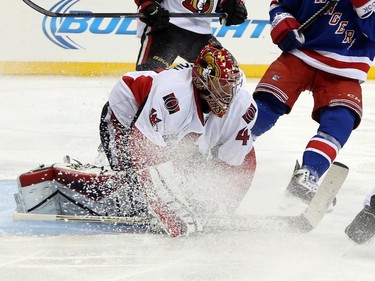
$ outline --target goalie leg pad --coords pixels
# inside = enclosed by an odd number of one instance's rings
[[[129,185],[128,176],[123,172],[104,171],[97,167],[85,167],[81,165],[65,164],[56,164],[50,167],[34,170],[19,176],[18,183],[18,193],[14,194],[17,206],[17,212],[22,213],[26,213],[74,215],[109,216],[125,216],[144,215],[147,211],[147,205],[143,196],[138,189]]]
[[[179,191],[180,185],[174,171],[172,162],[168,162],[151,167],[150,168],[141,172],[141,177],[149,180],[143,180],[143,186],[150,213],[158,219],[164,231],[171,237],[175,237],[187,235],[197,232],[203,231],[202,224],[194,214],[193,210],[183,194]]]
[[[54,167],[45,167],[26,173],[20,175],[17,180],[18,192],[14,195],[16,203],[16,211],[24,213],[31,212],[42,214],[61,214],[58,193],[58,188],[62,185],[54,180]]]

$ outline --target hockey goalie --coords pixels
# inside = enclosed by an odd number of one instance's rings
[[[206,222],[212,217],[233,214],[250,186],[256,166],[251,130],[257,115],[257,107],[243,80],[243,74],[231,53],[220,45],[209,44],[202,51],[194,64],[180,65],[174,68],[158,72],[150,71],[131,72],[124,75],[110,92],[108,102],[104,105],[100,121],[101,146],[107,164],[93,165],[72,161],[39,168],[18,177],[17,212],[22,213],[74,215],[79,216],[107,216],[137,218],[153,218],[164,233],[175,237],[204,231]]]

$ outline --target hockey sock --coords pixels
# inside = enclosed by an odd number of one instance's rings
[[[340,143],[341,147],[346,143],[354,127],[355,122],[356,118],[354,111],[346,107],[328,107],[321,111],[320,120],[320,126],[318,130],[319,131],[331,136],[335,139]]]
[[[261,135],[273,127],[277,121],[280,116],[284,115],[287,111],[287,106],[276,98],[276,97],[271,94],[259,92],[254,98],[257,104],[258,108],[258,116],[255,124],[252,129],[252,135],[254,139]]]
[[[356,115],[350,109],[343,107],[330,107],[332,108],[327,108],[322,111],[320,119],[320,126],[317,134],[308,143],[303,155],[303,161],[302,166],[307,167],[315,178],[316,181],[324,174],[336,157],[339,151],[348,139],[353,129]]]

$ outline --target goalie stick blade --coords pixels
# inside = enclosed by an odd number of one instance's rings
[[[252,216],[247,215],[242,217],[240,216],[233,217],[231,220],[229,218],[221,219],[210,219],[204,229],[205,232],[220,232],[237,231],[265,233],[275,232],[288,233],[305,233],[310,231],[316,228],[305,218],[303,214],[293,216],[280,216],[276,215],[264,216]]]
[[[213,219],[210,219],[204,229],[204,232],[218,232],[239,231],[262,232],[274,231],[287,232],[295,232],[296,225],[301,223],[300,217],[262,216],[237,216],[233,217],[229,217]],[[31,213],[20,213],[15,211],[13,214],[13,221],[56,221],[70,223],[101,223],[117,225],[126,225],[138,227],[148,227],[151,233],[166,233],[164,229],[161,227],[156,219],[148,217],[143,218],[139,217],[114,217],[92,216],[66,215],[41,214]]]
[[[302,232],[307,232],[306,229],[310,229],[309,224],[302,215],[296,216],[252,216],[247,215],[245,216],[237,216],[232,218],[220,219],[213,219],[209,220],[205,228],[205,232],[216,232],[237,231],[265,233],[272,232],[287,232],[291,233]]]
[[[13,220],[16,221],[58,221],[71,222],[94,223],[98,223],[121,224],[144,225],[151,225],[152,221],[151,217],[121,217],[99,216],[61,215],[46,214],[28,213],[22,213],[15,211],[13,214]]]
[[[30,0],[23,0],[23,2],[36,11],[48,17],[86,17],[109,18],[141,18],[145,15],[141,13],[109,13],[111,12],[105,13],[85,12],[81,12],[63,13],[50,11],[36,4]],[[224,17],[227,15],[224,13],[206,13],[208,14],[202,13],[170,13],[170,17],[213,17],[217,18],[220,17]]]

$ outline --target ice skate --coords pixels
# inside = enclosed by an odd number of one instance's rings
[[[315,181],[315,178],[311,174],[309,170],[300,166],[297,160],[296,162],[295,168],[290,182],[287,187],[286,192],[287,195],[299,198],[304,202],[309,203],[312,199],[317,191],[319,186]]]
[[[350,224],[346,227],[345,232],[349,238],[353,241],[358,244],[363,244],[371,240],[375,233],[375,200],[371,200],[373,201],[370,206],[366,206],[361,210]]]

